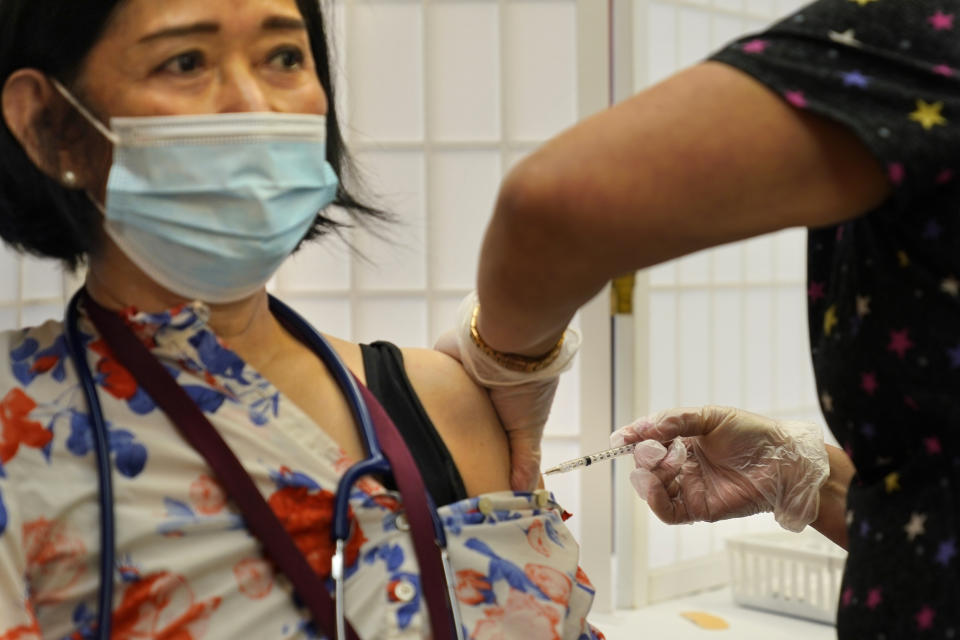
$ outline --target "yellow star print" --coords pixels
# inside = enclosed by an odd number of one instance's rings
[[[897,256],[900,267],[904,268],[909,266],[910,264],[909,256],[903,251],[901,250],[897,252]]]
[[[887,493],[891,493],[900,489],[899,480],[899,472],[890,472],[885,478],[885,487]]]
[[[927,103],[919,98],[916,102],[917,109],[908,115],[910,119],[919,123],[925,130],[929,130],[938,125],[945,125],[947,122],[946,118],[940,113],[944,106],[943,100],[932,103]]]
[[[877,0],[851,0],[849,1],[856,2],[859,6],[864,6],[871,2],[875,1]]]
[[[824,331],[825,335],[829,336],[833,328],[838,322],[836,310],[836,305],[832,305],[825,311],[824,322]]]

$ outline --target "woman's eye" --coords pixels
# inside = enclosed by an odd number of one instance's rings
[[[189,52],[180,54],[169,60],[162,66],[162,70],[170,73],[179,74],[189,74],[194,73],[204,66],[204,57],[202,53],[198,52]]]
[[[285,71],[293,71],[302,69],[305,58],[304,54],[300,49],[294,48],[283,48],[272,53],[269,58],[269,65]]]

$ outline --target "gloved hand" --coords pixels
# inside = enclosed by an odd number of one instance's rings
[[[667,410],[639,420],[611,434],[612,446],[641,441],[633,451],[637,467],[631,474],[631,483],[659,518],[669,524],[719,520],[772,511],[782,528],[797,532],[816,519],[819,511],[819,491],[829,475],[829,464],[821,428],[811,423],[780,421],[729,407],[707,406],[699,408]]]
[[[488,389],[491,400],[508,436],[511,453],[511,487],[518,491],[530,491],[536,487],[540,478],[541,451],[540,446],[543,432],[558,383],[560,373],[570,368],[580,344],[580,336],[575,330],[567,329],[560,352],[550,365],[536,372],[521,372],[509,369],[483,352],[471,338],[471,321],[477,298],[474,292],[462,301],[458,311],[458,326],[440,337],[434,348],[457,359],[475,382]]]

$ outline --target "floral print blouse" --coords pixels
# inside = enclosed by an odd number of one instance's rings
[[[107,421],[114,482],[117,544],[112,639],[200,640],[316,638],[322,636],[293,597],[289,582],[272,567],[204,462],[110,352],[89,322],[82,318],[80,327]],[[88,410],[66,350],[63,324],[52,321],[38,328],[0,334],[0,640],[85,640],[98,638],[95,619],[99,584],[99,526],[98,487]],[[333,551],[329,529],[337,480],[351,462],[325,432],[210,332],[207,308],[196,302],[161,314],[127,312],[127,321],[225,438],[316,573],[328,578]],[[563,511],[548,493],[520,494],[505,492],[471,498],[441,507],[466,637],[482,640],[516,637],[549,640],[597,637],[585,620],[595,590],[578,566],[578,546],[563,523]],[[429,636],[418,568],[399,495],[366,477],[350,492],[354,532],[347,545],[346,614],[361,638],[400,638]]]

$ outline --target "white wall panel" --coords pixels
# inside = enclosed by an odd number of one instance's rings
[[[469,289],[474,286],[476,269],[483,233],[490,218],[498,186],[502,176],[500,152],[492,151],[450,151],[435,154],[431,168],[434,180],[431,186],[431,237],[430,260],[434,286],[443,289]]]
[[[359,0],[354,3],[351,31],[348,35],[348,81],[352,91],[350,103],[352,125],[359,134],[379,141],[420,140],[424,135],[423,64],[423,9],[419,1],[389,1]]]
[[[428,8],[429,26],[428,34],[430,55],[427,59],[430,77],[428,102],[431,134],[435,140],[481,140],[498,141],[501,136],[500,54],[499,37],[499,6],[495,0],[475,0],[469,1],[431,3]]]
[[[370,193],[376,195],[377,204],[394,215],[396,219],[393,224],[377,226],[376,233],[364,232],[356,234],[356,247],[365,260],[356,261],[355,286],[361,290],[422,290],[427,287],[425,195],[425,170],[423,153],[413,151],[366,151],[357,155],[358,161],[369,175],[368,186]]]
[[[572,1],[512,0],[505,4],[505,43],[507,120],[509,135],[516,140],[543,140],[576,121],[577,111],[576,75],[577,65],[576,32],[576,3]]]

